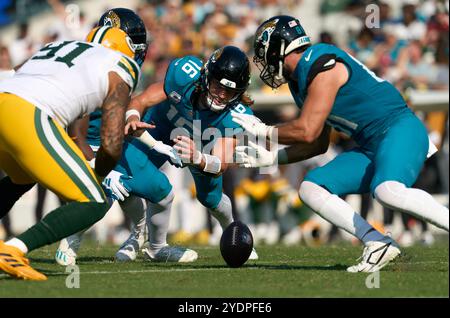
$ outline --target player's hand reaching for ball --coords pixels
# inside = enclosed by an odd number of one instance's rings
[[[127,119],[126,124],[124,130],[124,134],[127,135],[132,135],[137,137],[141,135],[145,129],[152,129],[156,127],[155,125],[140,121],[139,117],[134,115],[133,115],[128,118]]]

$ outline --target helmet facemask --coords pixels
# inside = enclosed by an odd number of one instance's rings
[[[271,54],[274,56],[268,56],[269,43],[261,47],[262,51],[260,49],[260,56],[255,55],[253,60],[260,72],[260,77],[263,82],[269,86],[275,89],[279,87],[287,82],[283,74],[283,70],[285,46],[285,41],[281,40],[280,48],[278,54]]]
[[[232,87],[236,87],[235,83],[224,78],[219,81],[215,79],[208,80],[206,77],[206,99],[207,105],[212,111],[219,112],[224,110],[228,106],[237,100],[242,96],[243,92],[239,90]]]
[[[139,66],[142,66],[143,62],[144,63],[147,52],[148,46],[148,44],[141,43],[143,44],[134,44],[133,46],[135,50],[135,60]]]

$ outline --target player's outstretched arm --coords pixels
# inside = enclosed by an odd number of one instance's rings
[[[235,148],[235,155],[238,166],[246,168],[254,168],[270,166],[277,164],[286,164],[305,160],[324,153],[328,150],[330,130],[330,126],[325,126],[320,136],[312,143],[301,142],[297,144],[275,151],[271,151],[266,148],[266,145],[258,144],[250,140],[246,146],[240,145]]]
[[[122,150],[122,146],[124,138],[125,114],[126,108],[130,100],[130,87],[114,72],[109,72],[109,92],[103,103],[102,108],[101,141],[101,145],[97,153],[95,169],[96,174],[104,178],[114,167],[120,158]]]
[[[320,136],[325,124],[325,122],[332,109],[336,96],[339,90],[348,80],[348,72],[344,64],[338,62],[333,69],[319,73],[308,87],[308,94],[302,109],[301,117],[287,123],[276,126],[278,130],[278,143],[290,145],[303,142],[312,143]]]
[[[319,155],[325,153],[328,149],[329,144],[330,140],[330,135],[331,129],[329,125],[325,125],[319,137],[312,142],[311,143],[303,142],[281,149],[278,152],[277,158],[279,164],[285,164],[297,162],[305,160]]]
[[[142,133],[144,128],[151,128],[150,125],[139,121],[142,116],[148,108],[152,107],[165,100],[167,97],[164,90],[164,82],[159,82],[149,86],[145,91],[138,95],[132,98],[130,103],[127,108],[126,119],[125,134],[132,134],[138,136]]]
[[[301,143],[312,143],[320,136],[326,121],[332,109],[337,94],[339,90],[348,80],[348,72],[345,66],[341,63],[337,63],[334,68],[317,74],[308,88],[308,94],[302,109],[301,115],[296,119],[286,123],[275,126],[270,126],[263,123],[256,117],[248,114],[232,113],[233,121],[240,125],[249,133],[260,138],[270,137],[271,141],[281,144],[290,145]]]

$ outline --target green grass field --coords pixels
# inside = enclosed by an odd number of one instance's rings
[[[80,289],[70,289],[66,287],[67,274],[64,268],[57,265],[53,259],[55,245],[40,249],[30,254],[32,266],[50,276],[47,282],[31,282],[15,280],[4,274],[0,274],[0,298],[7,297],[449,297],[448,241],[437,244],[431,248],[419,246],[403,249],[403,256],[395,263],[380,271],[380,288],[368,289],[365,284],[367,274],[352,274],[345,271],[346,267],[355,263],[362,251],[362,247],[355,247],[347,244],[314,248],[305,247],[263,246],[257,248],[260,259],[237,269],[228,268],[222,259],[218,247],[199,247],[195,248],[199,253],[199,260],[191,264],[175,264],[151,263],[140,259],[132,263],[114,263],[113,256],[116,250],[114,246],[98,247],[94,244],[85,242],[80,251],[78,262],[80,270]]]

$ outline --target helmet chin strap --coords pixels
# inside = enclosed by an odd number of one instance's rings
[[[274,78],[277,81],[281,83],[285,83],[286,81],[283,75],[283,66],[285,47],[285,39],[281,40],[280,51],[280,58],[278,62],[279,62],[278,74],[275,75]]]

